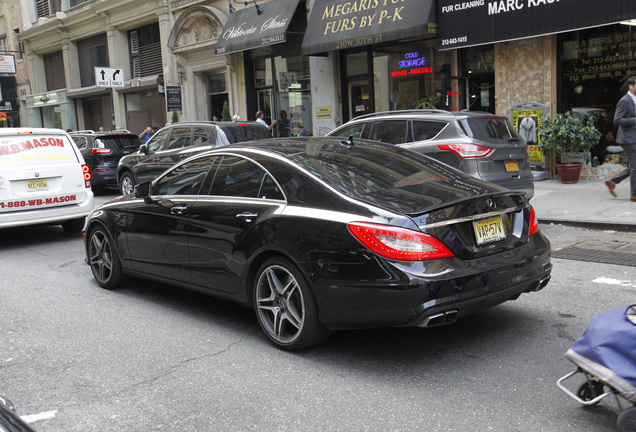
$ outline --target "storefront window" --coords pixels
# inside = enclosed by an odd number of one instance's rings
[[[450,52],[441,52],[437,50],[438,42],[436,38],[418,42],[396,43],[375,46],[373,51],[343,53],[342,58],[344,69],[343,90],[345,97],[347,119],[372,112],[421,108],[444,108],[444,85],[449,81],[444,78],[450,76],[451,56]],[[372,56],[372,71],[368,71],[368,56]]]
[[[626,82],[629,77],[636,75],[636,27],[628,25],[617,24],[603,27],[566,33],[559,36],[560,61],[560,89],[559,112],[571,112],[576,116],[584,116],[594,111],[597,119],[596,124],[602,135],[601,142],[592,150],[592,154],[602,161],[605,156],[605,150],[608,145],[614,144],[615,132],[612,121],[616,104],[621,96],[627,92]]]
[[[311,135],[313,129],[311,111],[309,57],[300,55],[283,56],[254,60],[257,102],[258,108],[265,112],[265,121],[269,124],[275,120],[277,121],[272,134],[278,137]]]
[[[494,72],[494,47],[491,45],[484,45],[461,50],[462,66],[461,68],[463,77],[456,80],[460,91],[468,91],[468,98],[459,98],[459,108],[474,111],[482,111],[495,113],[495,95]]]
[[[272,72],[272,68],[271,59],[265,58],[261,59],[254,60],[254,67],[255,79],[257,87],[271,86],[273,85]]]

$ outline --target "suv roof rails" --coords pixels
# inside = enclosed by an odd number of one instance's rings
[[[450,114],[451,112],[446,110],[436,109],[412,109],[408,110],[398,110],[379,112],[366,114],[355,117],[355,119],[359,119],[381,115],[396,115],[414,113],[412,114],[425,113]]]
[[[86,133],[95,133],[95,131],[93,130],[77,130],[79,131],[74,131],[68,132],[69,134]]]

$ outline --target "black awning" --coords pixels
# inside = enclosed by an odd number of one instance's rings
[[[436,35],[438,31],[435,0],[403,0],[398,2],[390,1],[361,0],[346,2],[339,0],[316,0],[312,8],[307,29],[302,47],[303,55],[309,55],[349,48],[353,48],[419,36]]]
[[[636,2],[632,0],[564,0],[558,1],[530,0],[526,3],[521,1],[514,2],[501,0],[484,2],[475,0],[460,3],[455,0],[439,0],[440,46],[440,50],[446,50],[493,43],[582,29],[625,21],[636,18]]]
[[[256,8],[251,6],[231,13],[215,48],[216,55],[227,54],[285,42],[287,41],[287,31],[300,0],[275,0],[268,3],[259,4],[263,11],[259,16]]]

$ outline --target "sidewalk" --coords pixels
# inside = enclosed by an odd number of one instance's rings
[[[535,193],[530,202],[534,207],[540,223],[558,223],[570,225],[583,226],[596,229],[608,229],[620,231],[636,231],[636,202],[630,202],[629,178],[616,186],[615,192],[618,197],[613,197],[608,191],[602,180],[582,180],[575,184],[562,184],[558,178],[535,182]]]

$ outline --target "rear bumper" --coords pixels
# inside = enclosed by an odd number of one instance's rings
[[[463,261],[456,258],[425,263],[403,263],[376,261],[384,268],[386,279],[362,280],[358,286],[321,283],[313,288],[320,311],[321,322],[330,329],[383,327],[392,326],[433,326],[453,322],[458,318],[483,310],[509,300],[515,299],[522,293],[536,291],[546,286],[552,269],[549,243],[539,234],[536,241],[531,240],[513,254],[499,254],[470,261]]]
[[[93,210],[94,204],[94,194],[87,188],[84,201],[68,205],[52,207],[46,207],[30,210],[26,210],[2,213],[0,213],[0,228],[4,228],[42,224],[60,224],[68,220],[84,218]]]

